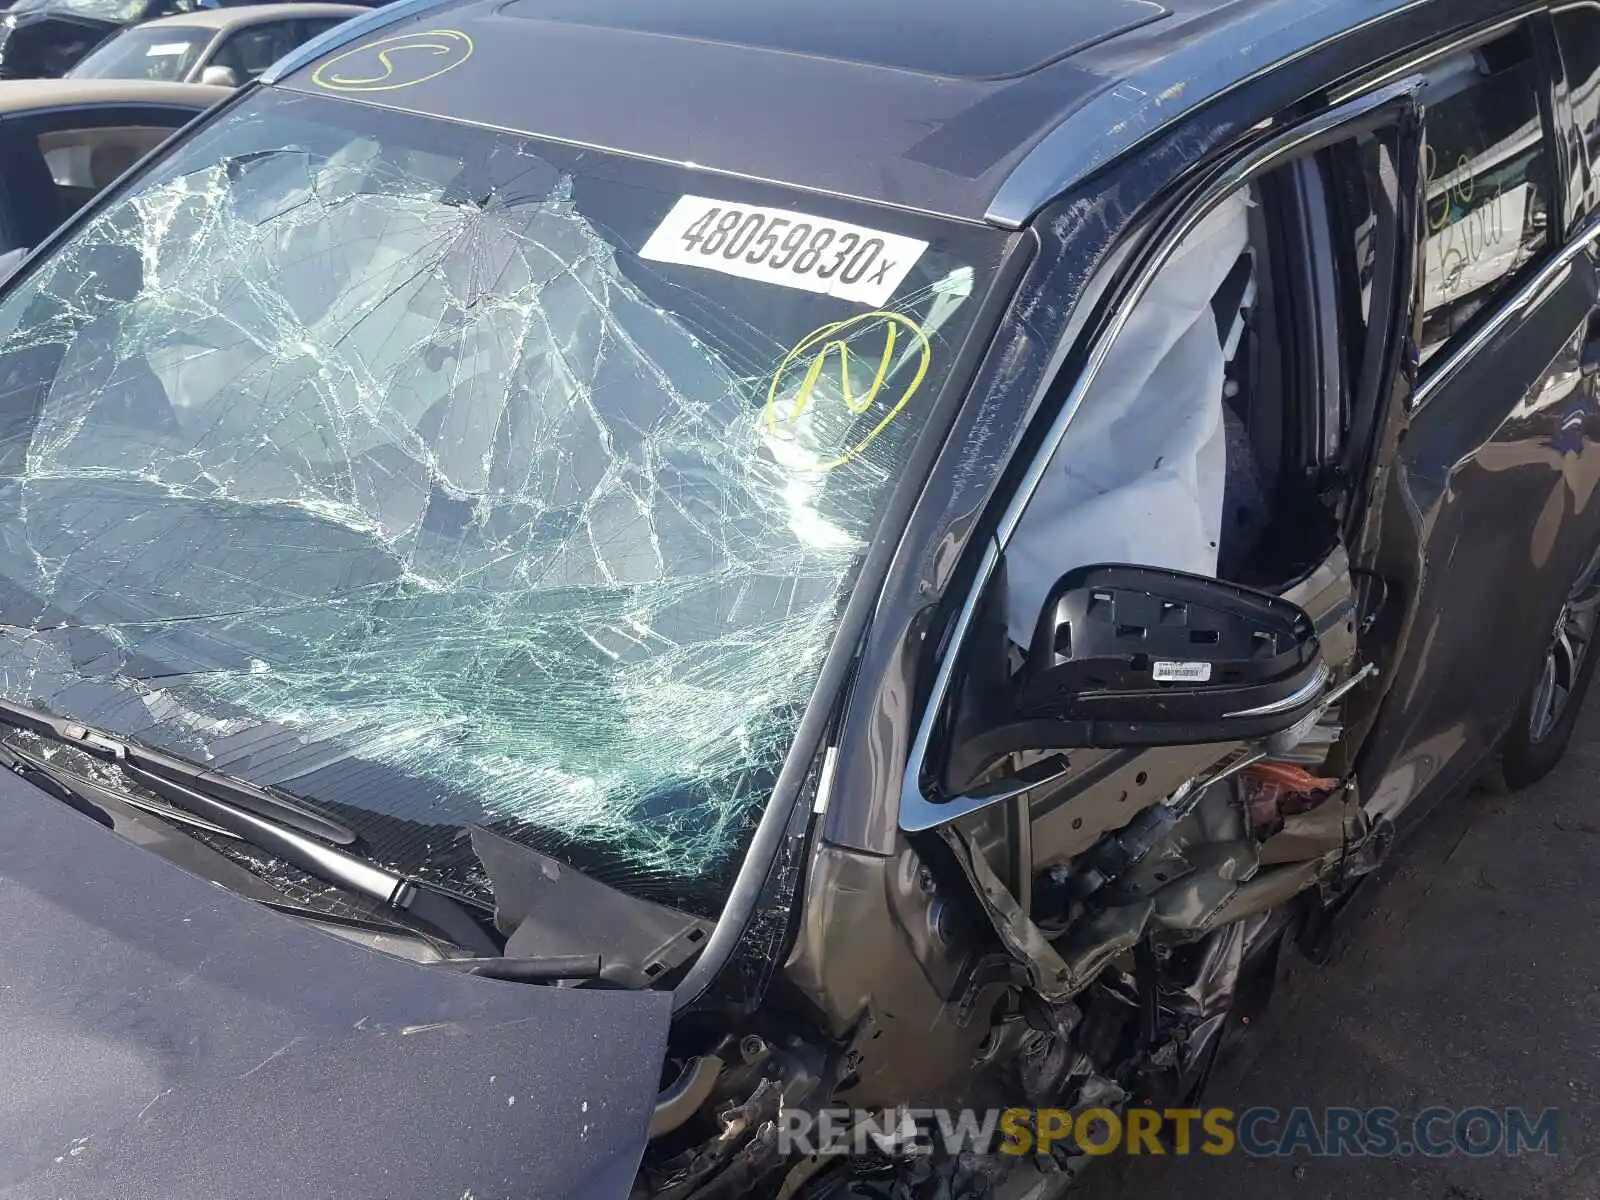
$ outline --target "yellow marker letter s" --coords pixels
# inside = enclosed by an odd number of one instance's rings
[[[474,52],[474,43],[466,33],[450,29],[432,29],[375,40],[359,45],[321,63],[311,75],[311,82],[330,91],[362,93],[395,91],[434,79],[467,61]]]

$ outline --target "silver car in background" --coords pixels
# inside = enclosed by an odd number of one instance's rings
[[[328,3],[277,3],[201,10],[134,25],[108,39],[68,72],[68,78],[143,79],[237,87],[259,76],[272,62],[319,34],[369,9],[356,5]]]

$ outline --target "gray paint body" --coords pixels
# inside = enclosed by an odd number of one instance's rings
[[[149,1197],[242,1200],[270,1195],[382,1200],[394,1197],[625,1197],[642,1153],[665,1045],[671,996],[662,993],[557,989],[498,982],[412,964],[361,948],[216,887],[148,853],[7,773],[0,772],[0,1030],[0,1195],[12,1200]]]
[[[8,777],[0,777],[1,1024],[12,1033],[0,1069],[0,1196],[252,1197],[270,1194],[363,1196],[625,1196],[657,1087],[671,996],[559,991],[456,977],[363,952],[185,875]],[[309,63],[357,40],[443,26],[472,31],[474,66],[374,99],[386,105],[965,218],[1013,225],[1116,161],[1052,232],[1070,289],[1022,295],[1026,314],[994,379],[965,407],[883,597],[883,612],[863,657],[882,694],[845,733],[838,790],[873,797],[903,770],[912,707],[894,669],[919,618],[947,588],[971,527],[1031,415],[1015,403],[1047,374],[1047,351],[1115,239],[1175,176],[1302,94],[1284,72],[1226,106],[1214,103],[1286,57],[1351,29],[1362,35],[1318,52],[1330,78],[1441,32],[1441,4],[1264,0],[1172,5],[1172,14],[1017,78],[951,75],[556,20],[509,16],[482,0],[453,7],[405,2],[321,39],[272,74],[287,87],[311,91]],[[887,854],[895,836],[894,811],[834,804],[825,817],[828,841],[856,852]],[[1481,20],[1511,6],[1496,0],[1463,0],[1445,23]],[[1505,441],[1537,440],[1536,419],[1508,430]],[[732,943],[743,920],[731,908],[717,939]],[[788,812],[776,800],[762,829],[782,830]],[[1173,125],[1207,103],[1209,127]],[[1453,442],[1431,457],[1442,465],[1465,460]],[[752,852],[746,875],[764,876],[767,854]],[[933,6],[928,21],[952,20],[949,3]]]

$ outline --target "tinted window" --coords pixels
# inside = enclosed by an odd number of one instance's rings
[[[329,19],[305,20],[298,23],[297,36],[298,40],[302,42],[307,41],[343,23],[347,18],[331,18]]]
[[[106,41],[68,73],[71,78],[149,79],[167,81],[180,81],[185,79],[214,35],[208,29],[164,26],[136,27]]]
[[[291,22],[285,21],[253,26],[231,35],[219,49],[213,60],[213,64],[232,68],[240,82],[255,78],[280,57],[292,50],[298,44]]]
[[[1430,71],[1425,128],[1426,225],[1424,251],[1424,324],[1420,349],[1424,362],[1512,284],[1525,266],[1547,246],[1550,171],[1537,99],[1539,78],[1529,36],[1523,31],[1449,60]]]
[[[1575,120],[1582,136],[1591,170],[1585,173],[1592,205],[1596,199],[1593,193],[1592,166],[1600,157],[1600,4],[1585,3],[1558,10],[1555,14],[1563,64]]]

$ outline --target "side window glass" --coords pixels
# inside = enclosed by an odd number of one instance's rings
[[[297,38],[297,43],[307,41],[343,23],[345,18],[332,19],[308,20],[300,22]]]
[[[1556,27],[1571,106],[1587,155],[1584,177],[1588,182],[1590,208],[1600,201],[1594,190],[1593,170],[1600,162],[1600,3],[1589,0],[1555,10]]]
[[[290,23],[281,22],[251,27],[234,34],[219,49],[213,60],[215,64],[231,67],[241,82],[257,77],[276,60],[294,48],[295,43]]]
[[[1419,349],[1423,363],[1518,281],[1525,267],[1549,246],[1550,160],[1537,98],[1540,80],[1530,35],[1524,29],[1442,63],[1430,70],[1424,124],[1425,238],[1422,256],[1423,326]]]
[[[38,139],[39,150],[57,192],[57,221],[64,220],[171,135],[172,127],[150,125],[107,125],[102,127],[52,131],[41,134]]]

